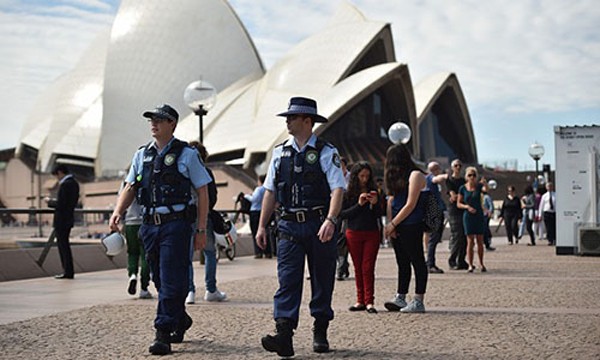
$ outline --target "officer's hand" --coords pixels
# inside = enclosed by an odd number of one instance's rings
[[[205,232],[199,233],[197,231],[194,240],[194,249],[198,251],[200,251],[204,249],[206,245],[206,234]]]
[[[114,232],[119,231],[119,227],[118,226],[120,223],[121,217],[119,214],[115,214],[113,213],[109,221],[109,227],[111,232]]]
[[[257,231],[256,237],[256,241],[257,245],[260,249],[265,250],[266,248],[267,241],[266,230],[264,227],[259,227]]]
[[[327,242],[331,240],[332,240],[334,232],[335,232],[335,226],[331,221],[327,220],[325,220],[321,226],[317,235],[319,236],[319,240],[322,242]]]

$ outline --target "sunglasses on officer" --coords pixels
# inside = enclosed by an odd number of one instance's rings
[[[148,118],[147,122],[156,123],[170,122],[173,120],[164,118],[158,117],[151,117],[153,118]]]

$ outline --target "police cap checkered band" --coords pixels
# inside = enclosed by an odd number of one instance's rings
[[[315,122],[327,122],[328,120],[322,116],[317,113],[317,104],[315,100],[307,98],[301,97],[294,97],[290,99],[288,107],[288,111],[276,115],[286,117],[293,115],[301,114],[310,116]]]
[[[171,120],[177,122],[179,116],[177,111],[167,104],[162,105],[158,106],[153,110],[144,112],[142,116],[150,119],[155,118],[159,118]]]

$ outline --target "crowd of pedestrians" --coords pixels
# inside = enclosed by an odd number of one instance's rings
[[[496,212],[486,178],[479,175],[476,167],[470,166],[464,170],[460,159],[453,159],[447,172],[435,161],[428,163],[426,173],[415,163],[407,145],[396,144],[389,147],[384,161],[383,180],[378,179],[371,164],[362,161],[351,164],[341,157],[334,145],[320,139],[313,131],[314,123],[325,123],[328,119],[318,114],[316,101],[308,98],[291,98],[287,111],[281,113],[291,137],[274,148],[266,175],[260,176],[252,194],[240,194],[247,203],[256,259],[277,256],[278,288],[274,294],[273,313],[276,333],[263,336],[261,342],[265,350],[286,358],[294,355],[293,336],[298,326],[305,270],[307,264],[311,290],[310,313],[313,318],[313,352],[329,352],[328,328],[335,315],[331,305],[335,281],[349,277],[348,252],[352,261],[356,292],[355,302],[349,299],[349,311],[377,314],[375,292],[375,268],[380,247],[389,243],[393,248],[397,266],[397,290],[383,305],[390,312],[425,313],[425,297],[429,274],[444,274],[436,261],[436,248],[441,243],[446,224],[426,229],[424,219],[430,207],[437,207],[444,213],[450,228],[448,267],[452,270],[489,271],[484,263],[484,251],[493,251],[490,221]],[[202,251],[205,262],[205,301],[226,301],[228,296],[216,288],[216,248],[211,215],[217,200],[216,178],[205,164],[208,154],[202,143],[186,143],[172,136],[180,116],[170,105],[163,105],[142,114],[148,119],[153,140],[136,151],[109,223],[110,231],[123,231],[126,236],[128,259],[128,294],[135,295],[140,282],[139,298],[154,298],[148,287],[151,279],[159,293],[154,326],[157,334],[148,351],[155,355],[171,354],[171,345],[182,341],[193,320],[186,312],[185,304],[194,304],[196,290],[192,263],[195,251]],[[509,184],[498,217],[504,222],[508,244],[519,243],[519,221],[529,234],[532,247],[543,235],[544,228],[550,246],[555,243],[555,213],[556,199],[552,183],[527,187],[520,198],[514,186]],[[74,277],[68,240],[74,204],[78,197],[78,187],[63,165],[55,170],[60,183],[55,224],[64,271],[58,278],[70,279]],[[414,273],[414,294],[409,297]],[[474,264],[476,250],[479,268]]]

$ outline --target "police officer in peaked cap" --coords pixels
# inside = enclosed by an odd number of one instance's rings
[[[338,152],[334,146],[318,138],[311,130],[316,122],[327,122],[327,119],[317,113],[317,104],[315,100],[302,97],[294,97],[290,100],[288,110],[277,115],[286,118],[287,130],[292,137],[274,148],[264,186],[266,188],[256,240],[259,246],[264,249],[267,241],[265,228],[276,206],[281,215],[278,224],[278,275],[279,287],[274,297],[274,317],[276,324],[276,334],[262,337],[262,345],[267,351],[274,352],[283,357],[293,356],[293,331],[297,328],[302,297],[305,257],[308,261],[312,293],[309,311],[314,318],[313,339],[313,351],[320,353],[329,351],[327,328],[334,315],[331,305],[335,276],[337,252],[334,236],[342,203],[343,191],[345,184]]]
[[[139,148],[134,155],[126,180],[126,184],[119,197],[109,223],[111,231],[117,231],[123,214],[135,197],[142,207],[143,221],[140,232],[155,286],[159,291],[157,311],[154,323],[156,336],[148,351],[155,355],[163,355],[171,353],[171,343],[179,343],[183,341],[184,333],[192,324],[192,319],[185,311],[185,300],[188,290],[188,274],[190,243],[192,236],[192,223],[197,220],[197,232],[194,237],[195,249],[202,249],[206,241],[206,226],[208,210],[208,194],[206,185],[212,181],[201,160],[197,151],[184,142],[177,139],[173,136],[179,116],[176,110],[165,104],[142,114],[148,120],[153,141]],[[197,193],[197,203],[193,200],[192,191]]]

